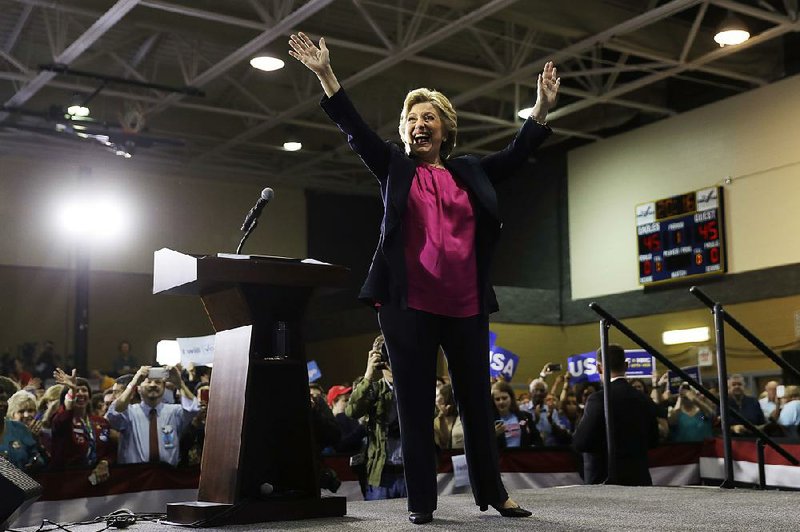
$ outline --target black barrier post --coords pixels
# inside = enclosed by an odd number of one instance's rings
[[[615,327],[623,334],[653,356],[670,370],[682,378],[719,408],[720,403],[719,398],[710,393],[707,389],[639,336],[629,328],[594,301],[588,306],[602,318],[606,320],[609,325]],[[788,452],[765,433],[744,417],[739,411],[734,409],[730,411],[749,431],[763,439],[766,443],[793,465],[800,465],[800,460]]]
[[[754,346],[758,349],[766,356],[787,372],[800,379],[800,371],[777,354],[753,334],[743,325],[730,315],[726,311],[723,316],[725,321]],[[713,310],[715,305],[720,304],[715,302],[707,295],[694,285],[688,291],[696,297],[708,307]]]
[[[765,476],[765,443],[763,439],[759,438],[757,441],[757,456],[758,460],[759,482],[759,488],[763,490],[767,488]]]
[[[614,429],[611,402],[611,371],[608,352],[609,342],[609,326],[606,320],[601,320],[600,325],[601,347],[601,357],[603,380],[603,386],[604,412],[606,424],[607,460],[607,475],[606,484],[615,484],[617,480],[616,447],[614,439]]]
[[[732,446],[730,430],[729,403],[727,380],[727,372],[724,331],[724,311],[719,303],[713,306],[717,351],[717,368],[719,387],[719,404],[723,446],[725,477],[721,488],[734,488],[734,476],[732,456]]]

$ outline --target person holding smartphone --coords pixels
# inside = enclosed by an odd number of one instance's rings
[[[495,410],[495,433],[499,449],[538,446],[542,446],[543,442],[540,434],[536,426],[537,421],[532,414],[523,411],[518,407],[513,389],[509,383],[503,380],[499,380],[491,386],[491,393]]]
[[[188,425],[200,411],[198,400],[185,384],[174,367],[159,367],[141,366],[123,392],[109,407],[106,417],[113,428],[120,432],[120,452],[118,458],[120,464],[135,463],[165,463],[176,466],[180,458],[180,435]],[[181,404],[168,404],[163,401],[168,376],[181,384]],[[131,404],[131,399],[137,391],[141,399],[141,403]]]

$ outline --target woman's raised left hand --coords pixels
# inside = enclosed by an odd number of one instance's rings
[[[542,73],[538,75],[537,84],[537,99],[531,115],[537,122],[544,123],[548,112],[551,109],[556,105],[560,83],[560,79],[557,74],[557,70],[552,61],[548,61],[545,65]]]

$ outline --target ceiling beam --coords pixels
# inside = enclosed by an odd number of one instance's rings
[[[405,48],[363,69],[341,82],[342,86],[351,88],[375,75],[380,73],[422,50],[448,37],[512,4],[518,0],[493,0],[484,4],[477,9],[447,25],[443,26],[429,34],[416,40]],[[319,97],[312,97],[280,113],[273,118],[241,133],[213,150],[205,153],[198,159],[203,160],[222,152],[234,146],[238,143],[253,137],[281,124],[285,120],[296,116],[316,106],[319,101]]]
[[[22,12],[17,19],[13,28],[6,38],[5,42],[3,45],[3,51],[8,54],[11,53],[18,40],[21,33],[31,14],[33,7],[32,5],[25,5]]]
[[[140,0],[118,0],[111,8],[98,19],[78,38],[54,59],[54,63],[68,65],[92,45],[139,3]],[[42,71],[28,83],[17,91],[10,99],[5,102],[5,107],[20,107],[32,97],[58,74],[54,72]],[[0,112],[0,123],[8,117],[8,112]]]
[[[619,86],[605,94],[570,104],[548,114],[548,120],[552,121],[599,103],[605,102],[607,98],[615,98],[694,68],[706,64],[768,41],[793,31],[800,31],[800,22],[782,24],[769,29],[737,46],[722,47],[689,62],[677,65],[667,70],[649,75],[632,82]]]
[[[497,79],[456,96],[451,102],[455,105],[460,105],[515,82],[534,78],[546,61],[551,60],[557,64],[571,58],[575,57],[599,44],[606,42],[613,37],[631,32],[671,16],[699,3],[704,0],[673,0],[661,6],[626,20],[614,26],[559,50],[553,52],[519,69]]]
[[[279,37],[283,36],[285,32],[299,25],[304,21],[331,3],[334,0],[312,0],[301,7],[232,53],[189,81],[188,86],[201,87],[224,74],[233,67],[248,59],[265,46]],[[183,98],[181,94],[172,94],[148,111],[150,114],[161,111]],[[155,4],[163,4],[163,2],[156,2],[152,0],[143,0],[143,4],[151,8]]]

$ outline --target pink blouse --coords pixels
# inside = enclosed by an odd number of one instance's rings
[[[418,166],[410,190],[404,222],[405,242],[405,257],[408,286],[408,307],[439,315],[453,317],[468,317],[479,314],[479,299],[475,245],[475,221],[473,209],[467,189],[454,178],[448,170],[434,167],[423,163]]]

